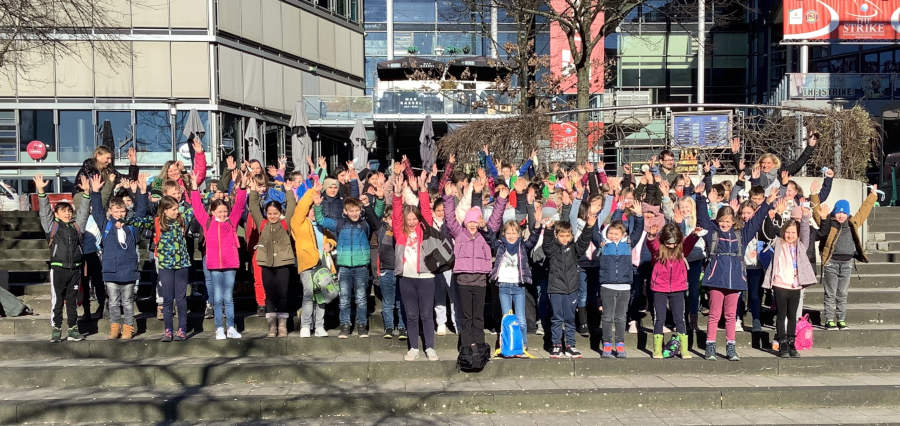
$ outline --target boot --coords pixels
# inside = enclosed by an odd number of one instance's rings
[[[791,338],[787,346],[788,346],[788,354],[791,358],[795,358],[800,357],[799,352],[796,350],[795,345],[795,339]]]
[[[654,340],[653,353],[652,357],[655,359],[663,359],[662,347],[664,336],[661,334],[653,334]]]
[[[777,355],[778,357],[783,358],[787,358],[791,355],[789,355],[789,351],[790,341],[786,339],[778,339],[782,341],[782,343],[778,346]]]
[[[267,322],[268,328],[267,337],[276,337],[277,335],[277,318],[273,315],[271,316],[267,316],[266,320]]]
[[[585,337],[589,336],[589,328],[587,322],[587,312],[585,308],[576,308],[577,319],[579,324],[577,329],[578,333]]]
[[[283,317],[278,317],[277,320],[277,336],[280,337],[287,337],[288,332],[287,329],[287,318]]]
[[[706,342],[705,351],[705,359],[708,360],[715,360],[717,359],[716,354],[716,343],[714,342],[708,342],[710,341]]]
[[[740,359],[736,351],[736,344],[733,342],[727,342],[726,345],[726,356],[729,361],[739,361]]]
[[[680,334],[678,336],[681,346],[681,359],[688,359],[692,358],[688,341],[688,334]]]
[[[109,341],[110,340],[115,340],[119,338],[120,336],[121,328],[121,324],[115,323],[111,323],[110,326],[110,332],[108,336]]]
[[[122,326],[122,330],[121,339],[124,340],[131,340],[133,337],[135,332],[135,328],[132,326],[126,324]]]

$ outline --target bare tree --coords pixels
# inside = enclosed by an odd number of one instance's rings
[[[52,60],[56,57],[79,54],[73,40],[88,42],[96,54],[100,55],[111,64],[127,63],[130,53],[129,44],[116,39],[108,29],[116,27],[115,18],[116,11],[100,0],[0,0],[0,72],[8,76],[27,75],[28,69],[37,63]]]

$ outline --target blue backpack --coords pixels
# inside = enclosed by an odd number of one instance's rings
[[[503,357],[518,357],[527,356],[524,347],[524,343],[520,324],[516,315],[511,310],[503,316],[501,323],[500,343],[499,354]]]

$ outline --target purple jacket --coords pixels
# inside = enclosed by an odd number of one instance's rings
[[[492,269],[492,256],[490,247],[479,231],[473,235],[463,226],[458,223],[455,216],[455,201],[452,196],[444,195],[444,206],[445,212],[450,212],[446,217],[445,223],[454,240],[454,249],[455,261],[453,273],[490,273]],[[507,199],[497,197],[492,213],[487,224],[490,232],[496,234],[499,229]]]

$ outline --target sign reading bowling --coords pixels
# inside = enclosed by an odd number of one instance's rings
[[[31,158],[36,161],[42,160],[46,157],[47,151],[46,145],[42,142],[38,140],[33,140],[28,143],[26,147],[26,151]]]
[[[900,41],[900,0],[784,0],[783,13],[784,41],[822,40],[827,41],[859,41],[876,40],[883,41]]]

